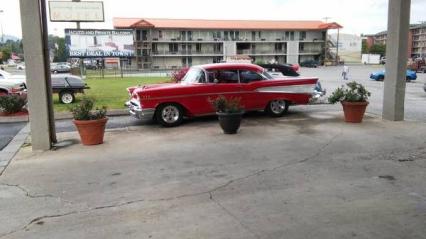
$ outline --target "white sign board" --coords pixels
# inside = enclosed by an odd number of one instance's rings
[[[95,58],[112,57],[132,57],[135,53],[133,39],[133,30],[110,30],[88,29],[65,29],[65,40],[67,49],[70,57],[82,58],[97,57]]]
[[[50,21],[55,22],[104,22],[104,13],[103,2],[99,1],[69,2],[71,1],[49,1],[49,5]]]

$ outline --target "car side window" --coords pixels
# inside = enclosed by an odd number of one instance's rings
[[[247,71],[248,70],[244,71],[240,71],[240,79],[241,83],[248,83],[258,81],[264,80],[264,79],[261,75],[256,72],[252,71]]]
[[[199,76],[198,81],[200,83],[206,83],[206,79],[204,71],[201,71]]]
[[[208,72],[209,78],[209,82],[212,83],[228,84],[231,83],[238,83],[239,81],[238,71],[234,70],[214,70]]]

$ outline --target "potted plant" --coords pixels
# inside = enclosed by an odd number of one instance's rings
[[[241,99],[239,98],[232,98],[228,99],[222,95],[210,101],[215,109],[218,116],[220,126],[225,134],[234,134],[238,131],[244,111],[240,103]]]
[[[73,122],[78,130],[81,140],[83,145],[93,145],[102,144],[104,136],[105,126],[108,119],[106,116],[106,107],[103,107],[100,109],[93,110],[94,104],[94,99],[86,97],[82,97],[84,98],[77,104],[70,108],[74,118]]]
[[[364,86],[354,81],[348,83],[344,86],[337,88],[331,95],[328,99],[329,103],[333,104],[339,102],[342,104],[345,118],[345,122],[356,123],[361,123],[367,106],[370,103],[367,101],[371,93],[366,90]]]

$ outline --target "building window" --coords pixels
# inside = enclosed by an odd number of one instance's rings
[[[292,41],[294,41],[294,32],[292,31],[288,34],[290,34],[289,40]]]
[[[261,31],[258,31],[258,38],[261,39],[262,38],[262,34]]]
[[[299,46],[299,52],[303,52],[304,50],[304,43],[300,43]]]
[[[178,52],[178,44],[176,43],[170,43],[169,46],[169,51],[170,53],[174,53]]]
[[[180,40],[185,41],[186,41],[186,32],[185,31],[181,31],[180,34]]]
[[[142,40],[144,41],[148,40],[147,39],[148,32],[146,30],[142,30]]]
[[[158,47],[157,43],[153,43],[152,46],[152,50],[154,54],[158,53]]]
[[[222,44],[214,44],[213,47],[214,53],[220,53],[221,55],[222,51]]]
[[[192,41],[192,31],[187,31],[188,40],[191,41]]]
[[[301,31],[299,36],[299,40],[303,41],[304,40],[306,39],[306,31]]]
[[[216,39],[221,39],[221,32],[220,31],[216,31],[214,32],[213,33],[213,38]]]
[[[163,36],[161,29],[160,31],[159,29],[158,33],[160,40]]]
[[[229,32],[227,31],[224,32],[224,37],[227,42],[229,39]]]
[[[202,49],[201,43],[197,43],[196,46],[196,52],[199,53],[201,52],[201,47]]]
[[[254,31],[252,31],[252,41],[255,41],[256,39],[256,32]]]
[[[275,51],[278,52],[282,52],[283,50],[283,43],[275,43]]]

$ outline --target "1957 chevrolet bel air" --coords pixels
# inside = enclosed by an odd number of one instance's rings
[[[271,76],[260,66],[252,64],[227,63],[193,66],[180,83],[158,84],[127,88],[131,98],[126,104],[129,108],[130,114],[139,119],[153,119],[164,126],[168,127],[180,125],[185,117],[191,117],[215,114],[215,110],[208,100],[223,94],[226,98],[239,97],[245,111],[265,110],[268,114],[274,117],[282,116],[288,111],[289,105],[298,104],[308,104],[313,95],[318,78],[288,78],[278,79]]]

